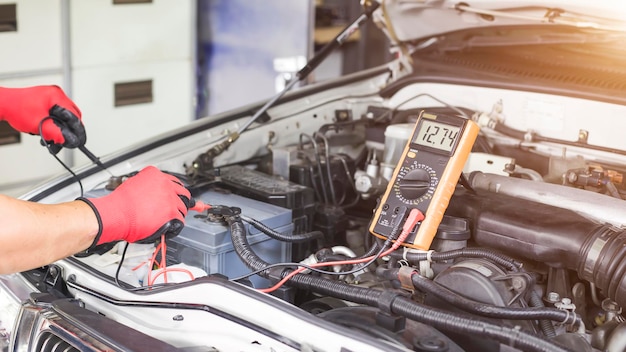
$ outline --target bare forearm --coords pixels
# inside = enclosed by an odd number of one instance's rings
[[[98,231],[98,223],[95,215],[88,205],[80,201],[75,201],[52,205],[23,201],[0,195],[0,259],[0,274],[25,270],[44,265],[86,249],[91,245]]]

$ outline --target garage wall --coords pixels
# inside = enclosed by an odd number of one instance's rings
[[[241,0],[198,0],[199,78],[199,99],[197,117],[199,118],[270,98],[283,88],[286,80],[303,67],[313,48],[312,33],[314,14],[314,4],[312,0],[265,0],[261,1]]]
[[[196,0],[88,0],[0,0],[0,46],[4,49],[0,59],[0,86],[16,87],[43,84],[55,84],[61,86],[81,109],[88,136],[87,147],[99,157],[187,123],[194,118],[195,82]],[[23,134],[19,143],[0,145],[0,192],[24,185],[30,185],[63,171],[62,167],[40,146],[38,137]],[[60,156],[71,165],[79,165],[89,162],[85,157],[73,151],[65,150]]]

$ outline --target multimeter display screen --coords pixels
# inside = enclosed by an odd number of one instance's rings
[[[415,134],[415,136],[412,142],[418,145],[426,146],[447,152],[451,152],[457,138],[461,129],[460,127],[424,119],[421,123],[419,130]]]

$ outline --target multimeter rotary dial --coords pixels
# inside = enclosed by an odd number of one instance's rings
[[[412,133],[405,146],[386,189],[379,201],[369,228],[369,232],[382,239],[388,239],[392,234],[394,225],[397,221],[402,207],[412,210],[416,209],[422,212],[424,219],[417,224],[402,245],[421,250],[429,250],[451,199],[480,129],[474,121],[456,115],[437,115],[422,111],[417,119]]]
[[[438,183],[438,178],[436,172],[430,167],[428,165],[413,163],[402,168],[397,175],[396,192],[398,197],[408,204],[417,204],[426,199],[430,199],[434,190]]]

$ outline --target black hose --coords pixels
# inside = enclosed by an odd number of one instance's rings
[[[319,262],[326,262],[339,261],[343,261],[349,259],[353,259],[349,257],[344,255],[331,253],[327,253],[329,254],[324,254],[318,257]]]
[[[525,351],[569,351],[568,349],[534,335],[524,332],[497,325],[479,321],[457,315],[451,314],[445,311],[422,305],[402,297],[398,297],[394,303],[392,312],[426,324],[441,330],[465,334],[471,334],[477,336],[483,336]]]
[[[539,319],[539,326],[543,334],[548,338],[552,338],[556,336],[556,332],[550,319]],[[376,274],[389,280],[397,279],[397,269],[393,271],[386,269],[381,270],[379,267]],[[533,307],[546,309],[541,299],[535,291],[531,291],[530,304]],[[530,318],[525,318],[517,319],[509,317],[501,317],[502,319],[521,320],[532,319]],[[474,312],[473,310],[463,309],[473,313],[482,315],[482,312]],[[567,313],[563,312],[566,314],[560,322],[562,322],[568,319]],[[580,322],[573,314],[571,319]],[[470,304],[484,304],[481,302],[473,302]],[[443,301],[447,301],[446,297],[440,297]],[[438,297],[437,292],[432,292],[428,291]],[[446,290],[446,289],[433,282],[436,285]],[[447,290],[452,294],[457,294],[449,290]],[[504,307],[496,307],[500,309]],[[454,304],[453,302],[447,302],[449,303]],[[462,309],[464,307],[458,307]],[[473,308],[472,305],[469,306]]]
[[[268,236],[274,239],[285,242],[294,243],[299,243],[306,242],[314,240],[323,241],[325,235],[320,231],[314,231],[307,233],[289,235],[285,235],[279,232],[278,232],[264,224],[261,221],[241,215],[241,219],[254,227]]]
[[[461,257],[468,258],[484,258],[492,261],[512,271],[517,272],[521,268],[522,264],[511,258],[503,254],[497,253],[486,249],[478,248],[462,248],[462,249],[443,252],[435,252],[431,253],[431,261],[440,261],[459,258]],[[556,333],[553,325],[551,321],[547,319],[539,319],[539,326],[544,335],[549,338],[555,337]],[[545,308],[543,302],[535,291],[531,291],[530,302],[530,306],[537,308]],[[427,253],[407,253],[406,258],[410,263],[417,262],[423,260],[427,260]],[[392,256],[399,257],[400,253],[392,253]]]
[[[553,338],[556,337],[556,332],[554,326],[550,320],[546,319],[539,319],[539,326],[544,335],[549,338]],[[537,292],[531,289],[531,291],[529,302],[530,306],[537,308],[545,308],[545,305]]]
[[[431,294],[458,308],[471,313],[491,318],[517,320],[534,320],[545,319],[564,323],[565,324],[580,324],[580,318],[575,314],[554,308],[540,307],[505,307],[497,306],[475,301],[467,298],[442,286],[435,282],[419,275],[412,275],[412,282],[415,287],[423,291]],[[398,269],[386,269],[397,273]]]
[[[506,268],[511,271],[518,272],[522,266],[522,264],[510,257],[487,249],[479,248],[464,248],[443,252],[432,252],[430,255],[430,260],[435,262],[461,258],[482,258],[487,259]],[[394,252],[390,254],[393,257],[406,259],[410,263],[415,263],[429,259],[427,252],[410,252],[405,254],[398,252]]]
[[[257,255],[252,249],[248,241],[246,229],[239,215],[225,218],[229,225],[231,233],[231,238],[235,251],[245,265],[250,269],[254,271],[261,270],[271,265]],[[265,278],[269,275],[268,271],[264,270],[257,274]]]
[[[478,336],[484,336],[495,340],[501,343],[527,351],[569,351],[564,348],[540,337],[526,332],[478,320],[474,317],[466,317],[436,308],[423,305],[405,298],[398,295],[388,305],[392,313],[404,316],[410,319],[430,325],[437,329],[464,334],[474,334]],[[375,307],[379,307],[384,291],[351,285],[314,276],[298,274],[289,281],[289,285],[302,289],[308,290],[357,303]],[[284,271],[282,275],[288,275]]]
[[[501,343],[514,346],[530,352],[549,351],[559,352],[568,350],[532,334],[461,316],[434,308],[425,306],[398,296],[393,298],[387,306],[392,312],[443,330],[466,334],[474,334],[491,338]],[[289,285],[357,303],[377,307],[385,291],[376,290],[364,287],[355,286],[319,277],[301,274],[297,274],[288,281]],[[237,254],[248,268],[255,270],[261,270],[270,264],[256,255],[248,243],[244,224],[239,216],[227,218],[231,231],[233,246]],[[276,269],[262,270],[259,275],[266,278],[279,279],[289,274],[289,270],[281,270],[275,274],[269,272]]]

